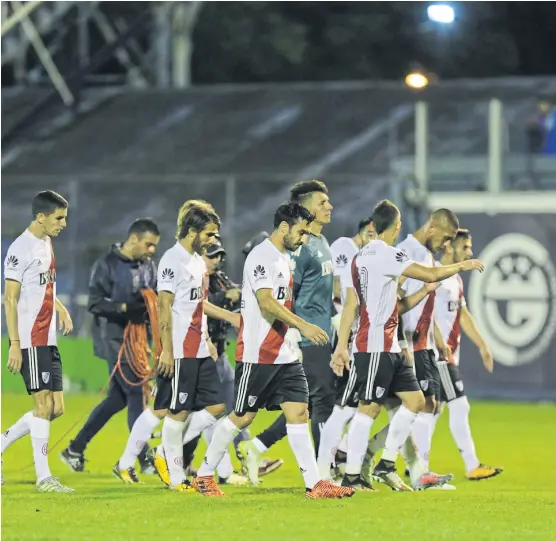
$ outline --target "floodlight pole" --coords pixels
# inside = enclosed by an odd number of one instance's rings
[[[503,169],[503,139],[502,135],[503,117],[503,109],[502,102],[498,99],[492,99],[489,104],[489,118],[488,159],[488,167],[487,188],[490,193],[497,194],[503,191],[503,181],[502,177]]]
[[[414,174],[419,190],[423,195],[428,195],[429,187],[428,148],[428,103],[420,101],[415,104],[415,147]]]

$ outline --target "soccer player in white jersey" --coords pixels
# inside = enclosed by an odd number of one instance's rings
[[[360,478],[361,468],[372,425],[389,395],[394,393],[403,403],[392,419],[381,460],[375,469],[374,476],[385,480],[390,486],[397,485],[401,491],[410,489],[399,478],[395,470],[395,461],[401,447],[407,439],[417,415],[424,407],[425,400],[412,368],[407,359],[402,355],[398,339],[398,285],[400,277],[404,276],[424,282],[433,283],[465,270],[482,269],[482,264],[476,259],[444,267],[426,266],[414,262],[402,251],[393,247],[401,227],[401,218],[398,208],[389,201],[382,201],[375,208],[372,217],[377,239],[370,242],[354,257],[352,264],[352,274],[353,284],[348,289],[339,332],[338,345],[331,362],[334,370],[339,376],[350,363],[348,341],[358,305],[360,310],[360,319],[357,333],[352,346],[356,371],[359,405],[348,432],[348,453],[345,474],[342,485],[358,489],[372,489]]]
[[[352,366],[352,370],[345,370],[343,375],[337,382],[336,403],[332,412],[321,431],[321,438],[318,453],[319,474],[325,479],[330,479],[330,463],[335,460],[336,464],[345,462],[345,450],[340,443],[344,429],[355,413],[357,405],[357,395],[354,391],[355,383],[355,371]],[[333,258],[334,292],[335,309],[337,313],[332,320],[336,335],[333,341],[333,348],[335,347],[341,314],[347,289],[346,284],[346,275],[351,275],[351,263],[355,255],[374,236],[372,221],[370,217],[360,220],[357,229],[358,233],[353,237],[340,237],[330,245]],[[347,436],[341,442],[347,445]]]
[[[63,485],[51,475],[48,462],[48,445],[51,421],[62,415],[64,410],[62,368],[62,363],[56,344],[56,311],[60,320],[60,328],[67,335],[73,328],[71,316],[56,296],[56,267],[51,238],[56,237],[66,226],[68,203],[63,197],[52,191],[44,191],[37,194],[32,203],[33,222],[9,247],[4,267],[6,320],[10,342],[8,368],[13,373],[21,373],[28,393],[33,396],[34,410],[27,413],[2,435],[1,454],[16,440],[30,432],[37,480],[36,487],[37,492],[74,492],[74,490]]]
[[[134,424],[123,455],[114,468],[114,474],[127,483],[138,483],[134,468],[135,460],[154,429],[163,417],[162,444],[155,457],[155,467],[163,482],[173,490],[181,492],[193,491],[183,470],[183,444],[197,436],[221,416],[225,409],[221,385],[214,360],[216,352],[208,337],[204,312],[219,319],[226,319],[225,313],[229,314],[231,323],[235,323],[234,314],[206,303],[207,271],[202,255],[206,248],[215,242],[220,223],[219,218],[210,204],[200,201],[188,201],[182,207],[178,221],[177,243],[162,256],[158,269],[157,285],[159,296],[159,324],[162,346],[162,352],[159,360],[155,401],[152,409],[147,408]],[[186,421],[191,411],[195,412],[186,428]]]
[[[436,402],[440,392],[440,377],[436,366],[434,350],[435,345],[443,358],[449,356],[449,350],[438,332],[435,333],[434,315],[435,293],[432,293],[412,310],[402,316],[404,330],[409,352],[412,356],[416,375],[426,400],[425,406],[413,426],[412,434],[420,455],[426,458],[427,465],[431,446],[432,428],[436,411]],[[431,213],[426,223],[413,234],[408,235],[398,246],[412,261],[432,267],[435,263],[433,254],[443,248],[445,244],[455,238],[459,225],[457,216],[449,209],[440,209]],[[421,281],[413,279],[406,279],[401,286],[407,295],[411,295],[422,287]]]
[[[286,250],[295,251],[302,243],[303,234],[307,234],[313,215],[297,202],[280,205],[274,216],[274,230],[270,237],[250,252],[244,266],[242,291],[241,324],[236,352],[235,395],[235,410],[218,424],[194,483],[195,488],[205,496],[224,496],[214,478],[215,470],[229,444],[239,432],[253,421],[259,409],[282,409],[286,419],[287,436],[305,481],[307,497],[312,499],[339,498],[353,495],[353,490],[335,486],[320,479],[308,424],[308,411],[309,389],[303,368],[290,343],[284,339],[289,326],[295,327],[314,344],[321,345],[328,343],[328,334],[320,328],[302,319],[291,312],[293,297],[293,279]]]
[[[477,327],[465,301],[462,278],[457,274],[442,281],[436,295],[435,319],[444,340],[450,348],[451,356],[447,362],[441,361],[438,364],[441,382],[441,402],[447,404],[449,412],[449,424],[451,433],[464,461],[467,479],[472,480],[481,480],[496,476],[502,472],[502,468],[491,467],[481,463],[477,456],[471,432],[469,418],[470,407],[459,370],[461,329],[478,348],[486,370],[491,374],[493,370],[493,355]],[[459,229],[454,240],[446,244],[440,263],[446,265],[466,261],[472,257],[472,238],[468,229]],[[440,413],[435,416],[434,427]]]

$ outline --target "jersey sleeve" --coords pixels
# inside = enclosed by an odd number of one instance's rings
[[[405,270],[415,262],[409,257],[403,249],[391,247],[389,247],[384,253],[384,257],[381,263],[384,269],[384,275],[389,276],[393,278],[400,277]],[[404,285],[405,286],[407,283],[407,279]],[[404,286],[401,287],[405,290]]]
[[[161,259],[158,267],[157,280],[157,286],[158,292],[166,291],[175,294],[179,280],[179,266],[169,253],[165,253]]]
[[[335,277],[337,276],[341,277],[344,272],[345,272],[349,265],[349,259],[346,254],[344,248],[344,243],[336,242],[331,245],[331,249],[333,261],[333,273]]]
[[[274,281],[272,273],[272,268],[267,257],[265,259],[265,254],[263,250],[258,250],[255,252],[251,252],[246,261],[245,266],[245,270],[253,291],[255,294],[258,290],[265,289],[273,289],[274,285]]]
[[[4,264],[4,278],[22,283],[23,279],[23,275],[28,265],[27,256],[19,246],[14,243],[9,248]]]

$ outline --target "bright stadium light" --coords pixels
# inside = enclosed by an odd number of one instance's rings
[[[428,18],[432,21],[442,24],[451,24],[454,20],[455,16],[454,11],[452,7],[446,4],[433,4],[428,6],[427,11]]]
[[[429,81],[427,77],[421,73],[417,72],[413,72],[408,74],[405,79],[405,83],[410,87],[414,89],[420,89],[424,88],[428,85]]]

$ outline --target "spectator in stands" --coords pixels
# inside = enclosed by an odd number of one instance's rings
[[[546,98],[540,98],[537,103],[537,111],[528,119],[527,130],[529,145],[529,152],[533,154],[541,154],[556,155],[556,105]]]

